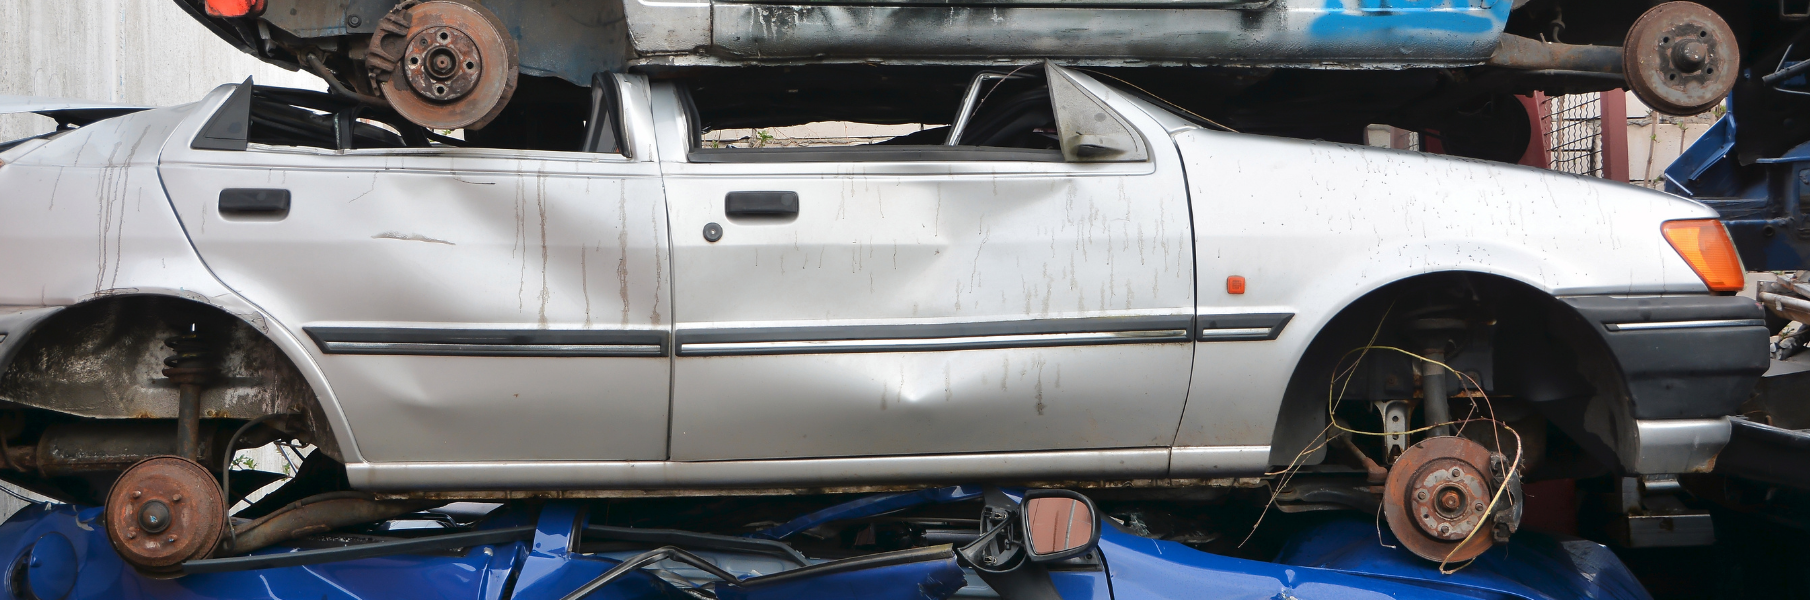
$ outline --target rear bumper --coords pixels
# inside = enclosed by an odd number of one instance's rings
[[[1594,296],[1561,299],[1586,319],[1606,344],[1616,360],[1630,397],[1632,417],[1638,420],[1716,419],[1736,414],[1770,364],[1763,309],[1751,299],[1732,296],[1696,296],[1649,298],[1621,298]]]

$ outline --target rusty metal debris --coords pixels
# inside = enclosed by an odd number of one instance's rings
[[[267,515],[234,527],[220,546],[223,553],[242,554],[282,542],[362,523],[377,522],[441,504],[434,501],[376,501],[370,493],[349,491],[319,494],[288,504]]]
[[[1603,73],[1621,73],[1624,67],[1623,48],[1610,46],[1579,45],[1543,42],[1512,34],[1503,34],[1499,45],[1486,63],[1493,66],[1533,70],[1558,70]]]
[[[215,549],[225,528],[226,515],[223,495],[212,475],[193,461],[176,457],[159,457],[143,461],[124,472],[108,493],[104,517],[108,540],[125,562],[146,575],[178,576],[182,562],[206,557]]]
[[[1771,341],[1772,359],[1784,360],[1801,351],[1810,339],[1810,327],[1805,326],[1810,323],[1810,283],[1805,283],[1806,272],[1792,272],[1779,275],[1776,281],[1760,282],[1756,297],[1770,312],[1791,322],[1779,331]]]
[[[1624,72],[1630,89],[1645,103],[1658,112],[1679,116],[1695,115],[1709,109],[1726,97],[1737,81],[1740,65],[1740,53],[1734,32],[1717,13],[1703,5],[1675,0],[1647,10],[1629,29],[1624,44]]]
[[[462,0],[413,0],[399,4],[383,17],[369,43],[366,62],[372,84],[397,112],[414,123],[433,129],[481,128],[503,111],[516,87],[520,64],[516,42],[496,16],[482,6]]]

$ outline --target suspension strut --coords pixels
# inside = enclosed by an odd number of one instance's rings
[[[201,461],[200,448],[201,389],[213,376],[212,353],[197,331],[195,325],[190,325],[190,332],[166,338],[165,345],[176,352],[165,360],[162,373],[178,386],[180,393],[178,416],[177,443],[178,455],[192,461]]]

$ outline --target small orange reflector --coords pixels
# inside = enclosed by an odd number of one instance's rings
[[[1227,277],[1226,284],[1226,289],[1228,294],[1244,294],[1246,287],[1246,281],[1244,277],[1235,275]]]
[[[1739,257],[1726,230],[1720,221],[1715,219],[1669,221],[1662,224],[1662,231],[1665,238],[1712,291],[1723,292],[1741,291],[1745,286],[1744,271]]]
[[[222,17],[233,18],[258,15],[262,13],[265,7],[265,0],[206,0],[205,7],[207,15],[211,17]]]

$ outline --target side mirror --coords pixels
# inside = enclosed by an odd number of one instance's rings
[[[1022,507],[1020,511],[1029,559],[1034,562],[1051,562],[1065,559],[1085,553],[1095,547],[1099,538],[1098,514],[1090,499],[1080,494],[1065,490],[1030,490],[1025,493]]]

